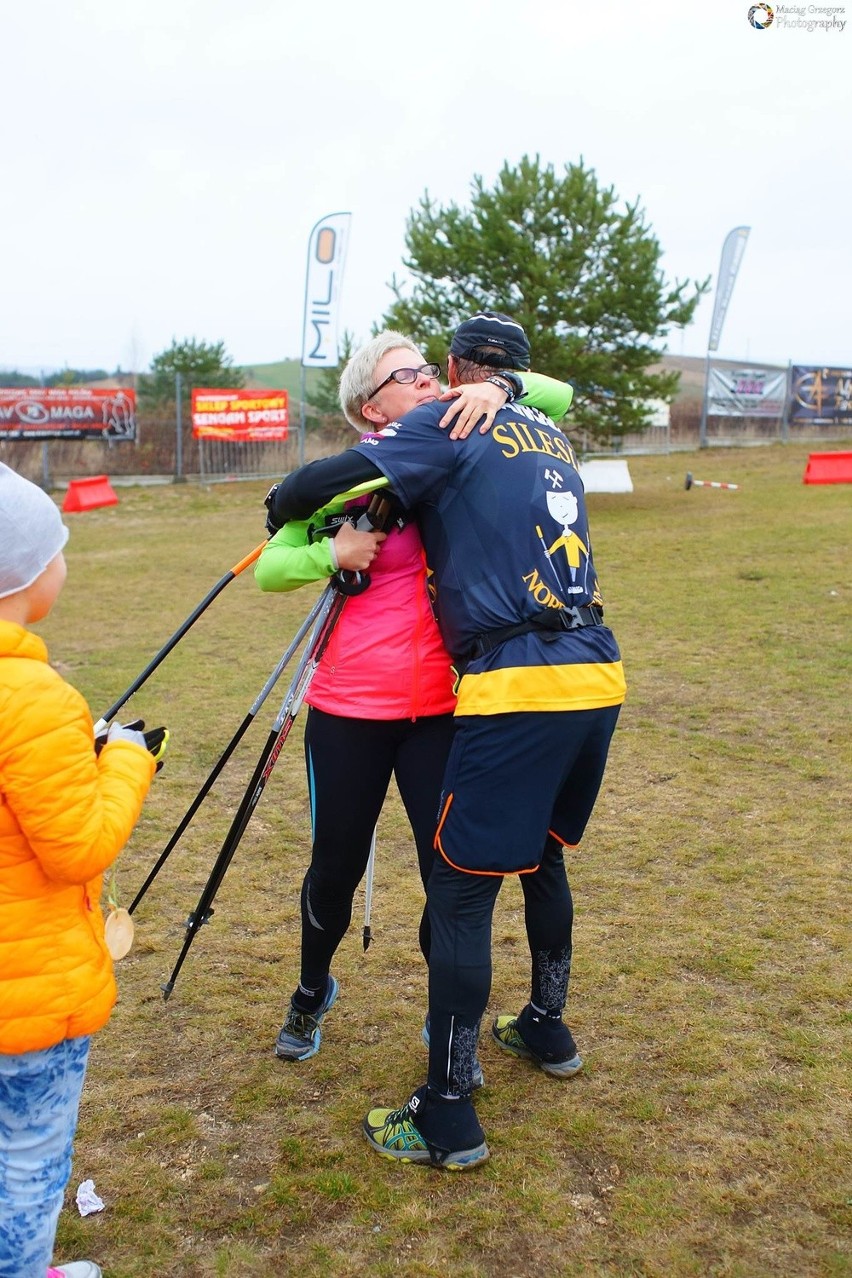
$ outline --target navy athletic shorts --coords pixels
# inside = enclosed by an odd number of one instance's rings
[[[525,873],[538,868],[548,835],[567,846],[575,846],[580,841],[600,789],[610,743],[620,706],[581,711],[521,712],[493,715],[455,717],[456,728],[446,771],[435,847],[448,863],[465,872],[483,874]]]

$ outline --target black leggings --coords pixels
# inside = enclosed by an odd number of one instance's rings
[[[428,899],[432,917],[432,947],[429,975],[430,1040],[429,1085],[438,1093],[470,1094],[471,1072],[481,1018],[490,994],[492,971],[491,939],[493,911],[504,877],[459,872],[438,856],[429,882]],[[560,1017],[566,1000],[572,953],[573,901],[565,870],[562,845],[549,835],[538,871],[519,876],[524,894],[525,920],[531,960],[531,1002],[544,1012]]]
[[[332,959],[351,922],[353,896],[366,871],[372,836],[393,774],[415,838],[421,880],[425,886],[436,856],[433,846],[445,767],[453,735],[453,715],[426,716],[415,720],[363,720],[335,716],[311,707],[306,720],[305,749],[311,805],[313,840],[311,861],[301,889],[302,931],[300,984],[306,989],[323,989]],[[428,923],[424,912],[420,935],[421,947],[427,960],[429,951]]]

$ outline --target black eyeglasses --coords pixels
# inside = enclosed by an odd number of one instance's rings
[[[393,371],[370,394],[365,402],[372,398],[391,381],[400,384],[410,384],[415,382],[421,374],[433,378],[438,378],[440,374],[440,366],[436,363],[427,363],[417,368],[401,368]]]

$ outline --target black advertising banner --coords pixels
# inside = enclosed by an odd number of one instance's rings
[[[843,369],[807,366],[792,366],[791,373],[790,424],[852,425],[852,368]]]
[[[75,387],[54,388],[0,389],[0,439],[31,440],[68,439],[105,439],[134,441],[136,436],[136,393],[129,389],[90,389]]]

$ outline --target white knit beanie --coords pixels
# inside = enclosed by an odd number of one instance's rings
[[[69,533],[53,500],[39,487],[21,476],[4,464],[0,462],[0,598],[22,591],[34,582],[66,544]]]

